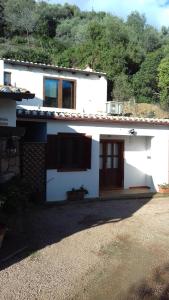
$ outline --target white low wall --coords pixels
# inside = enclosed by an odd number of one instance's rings
[[[99,144],[100,138],[107,137],[111,139],[123,139],[125,143],[124,164],[124,189],[133,186],[149,186],[153,189],[157,189],[158,183],[164,182],[168,182],[168,174],[169,170],[168,165],[168,155],[169,151],[168,144],[169,136],[167,127],[153,126],[135,126],[135,130],[137,131],[137,136],[130,136],[129,131],[133,126],[127,125],[122,126],[120,125],[112,125],[110,126],[94,124],[89,124],[74,122],[69,123],[67,122],[49,121],[47,124],[47,134],[56,134],[59,132],[85,133],[92,136],[92,165],[90,170],[79,172],[57,172],[57,170],[47,170],[47,201],[57,201],[66,199],[66,192],[74,188],[79,188],[82,184],[89,191],[88,198],[99,197]]]

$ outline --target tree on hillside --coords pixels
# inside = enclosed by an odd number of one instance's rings
[[[7,0],[4,7],[4,13],[7,24],[8,27],[11,32],[16,33],[25,34],[25,32],[27,36],[27,40],[29,38],[29,34],[33,32],[34,30],[37,19],[36,8],[36,4],[34,0],[14,0],[16,1],[11,0]]]
[[[147,52],[151,52],[156,50],[161,47],[162,39],[161,41],[160,34],[154,27],[150,26],[146,26],[146,28],[143,35],[143,44],[146,51]]]
[[[164,55],[162,49],[159,49],[153,52],[149,53],[148,53],[144,61],[141,65],[140,69],[133,77],[133,86],[135,94],[137,101],[142,102],[157,102],[159,101],[159,97],[158,76],[158,67]]]
[[[139,35],[143,33],[144,29],[145,29],[146,21],[145,15],[140,15],[140,13],[136,11],[132,12],[127,18],[127,23],[126,21],[127,26],[131,27],[138,35],[139,33]]]
[[[161,29],[161,33],[163,36],[167,36],[169,33],[169,28],[165,26],[162,26]]]
[[[59,25],[64,23],[66,21],[70,21],[75,18],[79,16],[80,12],[80,10],[77,6],[68,4],[64,4],[63,6],[59,4],[51,4],[42,1],[37,4],[37,13],[39,17],[38,20],[36,28],[36,33],[41,36],[46,36],[52,38],[54,38],[56,34],[56,30]]]
[[[158,85],[160,89],[160,102],[163,107],[167,109],[169,109],[169,56],[168,56],[163,59],[162,59],[160,64],[158,68],[158,75],[159,81]]]
[[[113,95],[113,99],[115,99],[117,101],[128,101],[132,98],[133,94],[132,88],[127,75],[126,75],[122,73],[123,74],[121,74],[115,78],[114,82]]]
[[[35,30],[35,33],[42,37],[46,36],[51,38],[55,37],[56,31],[57,22],[56,15],[56,11],[58,11],[60,7],[51,5],[45,2],[41,2],[37,4],[37,13],[39,17],[38,18]]]
[[[104,40],[106,47],[114,47],[119,43],[125,46],[126,46],[129,41],[128,31],[125,24],[124,23],[120,18],[112,16],[113,15],[108,14],[104,17],[103,21],[104,31]]]
[[[132,75],[134,75],[139,70],[140,66],[144,60],[146,55],[146,51],[144,43],[144,38],[143,38],[146,25],[146,20],[144,15],[140,15],[138,12],[133,12],[128,16],[126,24],[126,30],[128,34],[129,40],[126,46],[126,55],[125,53],[126,58],[126,62],[127,74]]]
[[[4,8],[4,0],[0,0],[0,35],[1,37],[4,36],[5,23]]]

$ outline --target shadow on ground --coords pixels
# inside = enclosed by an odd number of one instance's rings
[[[42,249],[47,246],[57,243],[63,239],[83,230],[108,223],[119,222],[130,217],[151,199],[145,199],[120,200],[76,203],[69,203],[71,204],[49,207],[40,207],[32,210],[23,217],[24,231],[17,233],[11,227],[5,239],[2,247],[0,250],[0,270],[4,269],[21,260],[38,250]],[[23,250],[19,254],[18,249]],[[16,221],[20,222],[18,218]],[[13,256],[10,254],[16,254]]]
[[[129,300],[157,300],[165,300],[169,299],[169,264],[166,264],[162,266],[157,268],[153,271],[152,275],[149,279],[145,280],[144,280],[138,284],[133,285],[128,292],[128,297],[126,294],[126,299]]]

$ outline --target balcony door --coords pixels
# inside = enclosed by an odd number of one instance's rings
[[[124,147],[124,143],[123,141],[111,140],[101,140],[100,143],[100,189],[106,189],[119,188],[123,187],[124,169],[124,161],[123,157]]]

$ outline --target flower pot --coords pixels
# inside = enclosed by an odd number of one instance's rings
[[[3,240],[5,236],[7,229],[5,225],[1,224],[0,225],[0,249],[2,246]]]
[[[84,198],[85,192],[83,191],[71,191],[67,192],[67,199],[70,200],[83,200]]]
[[[169,194],[169,188],[167,188],[159,187],[159,193],[168,194]]]

